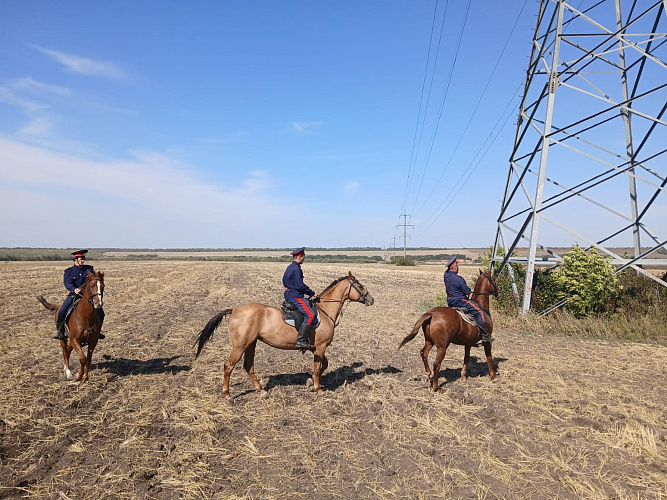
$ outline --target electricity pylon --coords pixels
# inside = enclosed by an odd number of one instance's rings
[[[535,266],[555,266],[563,259],[550,247],[571,245],[575,242],[610,256],[618,271],[630,266],[662,284],[667,284],[641,267],[650,261],[646,258],[665,248],[667,228],[666,186],[667,180],[667,62],[667,1],[585,0],[542,0],[540,4],[503,201],[498,219],[491,267],[498,273],[509,262],[526,264],[526,274],[521,311],[529,311]],[[528,256],[518,257],[513,255],[518,245],[528,243]],[[619,256],[611,248],[632,247],[632,254]],[[651,258],[650,264],[667,265],[667,258]],[[514,279],[510,272],[517,302],[519,298]]]

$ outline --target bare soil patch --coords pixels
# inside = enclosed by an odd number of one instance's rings
[[[433,394],[422,376],[421,335],[398,352],[397,347],[421,313],[419,302],[433,298],[442,287],[442,269],[436,265],[401,268],[385,265],[303,264],[307,283],[318,292],[350,269],[375,297],[375,306],[348,305],[327,354],[331,364],[322,379],[325,395],[317,397],[307,387],[313,356],[258,345],[255,368],[269,395],[258,397],[240,363],[231,378],[232,403],[221,398],[222,366],[230,350],[225,323],[220,327],[200,358],[193,363],[193,339],[206,322],[221,309],[253,301],[276,305],[281,301],[284,264],[208,262],[95,262],[95,268],[106,272],[106,337],[95,351],[89,382],[80,386],[64,380],[59,346],[52,338],[52,317],[33,297],[41,292],[53,302],[64,299],[61,278],[65,263],[0,263],[0,485],[0,498],[94,499],[99,498],[253,498],[262,499],[323,498],[463,498],[664,499],[667,491],[667,429],[664,380],[667,349],[659,346],[539,336],[497,327],[493,352],[500,380],[490,382],[482,348],[474,350],[467,382],[459,379],[463,348],[451,345],[441,370],[442,391]],[[469,277],[478,270],[472,266],[462,272]]]

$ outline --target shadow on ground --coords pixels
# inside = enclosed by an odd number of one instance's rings
[[[120,376],[124,376],[141,374],[178,373],[182,371],[188,371],[192,368],[187,365],[172,365],[171,363],[182,356],[178,355],[167,358],[156,358],[148,360],[137,360],[122,358],[117,358],[105,357],[105,361],[96,363],[91,366],[91,369],[102,369],[106,371]]]

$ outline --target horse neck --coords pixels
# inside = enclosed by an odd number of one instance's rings
[[[320,297],[319,307],[326,312],[326,314],[335,320],[339,314],[346,299],[348,299],[347,293],[349,288],[349,282],[346,278],[325,292]]]
[[[478,305],[482,307],[488,311],[489,309],[489,303],[490,301],[488,293],[480,294],[480,292],[484,292],[483,288],[482,275],[478,280],[472,295],[471,299],[475,301]]]
[[[92,303],[91,287],[90,285],[94,278],[93,274],[89,279],[87,279],[82,288],[82,292],[81,297],[77,306],[78,309],[81,314],[88,314],[92,311],[94,311],[94,307]]]

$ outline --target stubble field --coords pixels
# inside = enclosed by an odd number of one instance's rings
[[[667,430],[664,383],[667,349],[659,346],[540,336],[496,324],[493,354],[500,378],[491,383],[481,347],[474,350],[467,381],[459,380],[464,348],[451,346],[441,368],[441,392],[430,392],[419,356],[422,334],[398,352],[397,347],[422,312],[420,302],[432,299],[442,287],[441,266],[401,268],[380,264],[354,265],[304,263],[305,281],[317,292],[351,270],[376,299],[370,308],[352,302],[346,309],[327,353],[330,368],[321,379],[326,393],[316,397],[306,385],[312,369],[312,355],[274,349],[258,343],[255,367],[269,397],[257,396],[240,362],[231,377],[231,403],[221,396],[222,366],[230,350],[225,321],[195,363],[193,340],[206,322],[223,309],[254,301],[278,306],[282,299],[281,278],[285,263],[90,262],[106,274],[104,339],[95,350],[89,381],[82,385],[64,380],[59,343],[51,339],[54,318],[33,297],[42,293],[53,303],[65,298],[61,279],[65,263],[0,262],[0,498],[89,499],[132,499],[223,498],[227,499],[376,498],[666,499],[667,495]],[[469,283],[477,268],[462,269]]]

